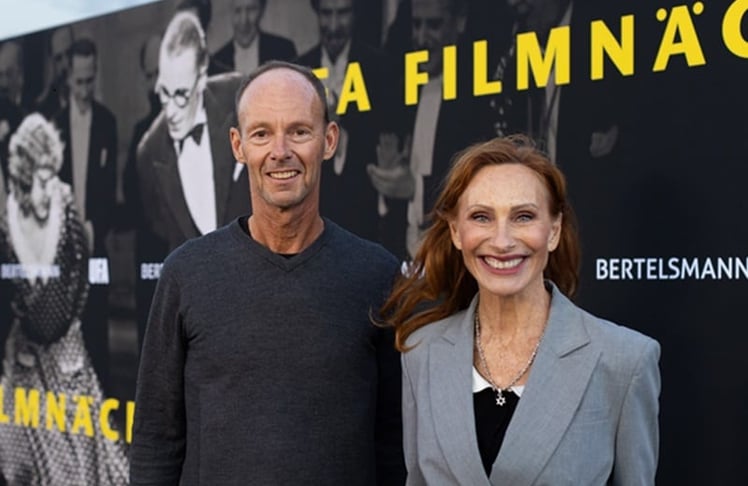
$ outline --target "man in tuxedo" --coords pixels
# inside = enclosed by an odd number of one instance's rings
[[[169,23],[160,46],[159,59],[159,76],[155,87],[162,106],[161,112],[141,141],[137,151],[137,174],[147,228],[165,244],[165,248],[170,251],[188,239],[214,230],[238,216],[249,212],[247,175],[243,170],[243,165],[234,162],[228,137],[229,128],[234,125],[233,100],[241,79],[236,73],[207,78],[208,55],[204,33],[195,15],[187,12],[178,12]]]
[[[61,111],[66,109],[69,99],[68,81],[67,83],[69,63],[69,53],[73,40],[73,33],[70,25],[65,25],[52,31],[49,37],[49,52],[51,65],[52,75],[51,81],[45,92],[40,95],[37,102],[37,108],[43,115],[49,119],[54,119]]]
[[[66,109],[59,112],[54,120],[60,129],[65,148],[63,164],[60,173],[60,178],[72,186],[79,212],[91,244],[93,256],[106,257],[105,241],[113,222],[112,216],[116,201],[116,172],[117,138],[116,121],[112,112],[94,98],[97,69],[97,49],[92,39],[80,38],[72,44],[69,53],[69,69],[67,79],[69,98]]]
[[[516,90],[516,46],[513,42],[502,60],[504,67],[498,77],[504,79],[504,92],[496,98],[501,111],[497,125],[500,134],[523,132],[534,138],[547,153],[554,163],[580,163],[611,154],[618,143],[619,131],[617,116],[621,116],[623,109],[620,96],[610,94],[618,87],[611,74],[604,82],[591,82],[588,57],[583,56],[575,57],[572,53],[570,80],[568,84],[557,84],[553,70],[545,87],[535,87],[531,81],[529,89],[521,92]],[[508,0],[516,19],[513,31],[518,32],[536,32],[541,49],[548,41],[550,30],[556,27],[570,26],[570,52],[589,53],[589,24],[591,19],[601,18],[599,6],[572,0]]]
[[[320,42],[299,58],[296,62],[314,69],[321,68],[325,70],[320,76],[327,89],[328,110],[340,127],[340,138],[335,156],[323,165],[322,184],[320,208],[322,214],[332,219],[347,229],[365,238],[376,241],[380,239],[379,218],[377,211],[377,193],[369,181],[365,169],[366,165],[376,161],[376,146],[379,134],[389,125],[394,102],[392,68],[384,53],[360,41],[354,34],[356,19],[356,2],[352,0],[312,0],[311,4],[318,17]],[[336,111],[347,69],[354,62],[359,63],[371,107],[369,111],[361,112],[355,103],[349,103],[345,112],[337,115]]]
[[[274,59],[281,60],[293,60],[296,56],[296,51],[293,43],[288,39],[264,32],[260,28],[260,23],[268,0],[232,0],[231,18],[233,29],[233,38],[211,56],[208,73],[212,75],[230,71],[237,71],[248,74],[266,61]]]
[[[24,82],[23,59],[23,49],[21,44],[17,41],[7,41],[0,44],[0,99],[5,100],[21,110],[23,105],[23,88]]]
[[[458,72],[458,97],[453,100],[443,100],[443,46],[458,45],[458,59],[470,59],[470,46],[461,46],[459,42],[467,20],[467,3],[463,0],[411,0],[411,32],[412,50],[428,50],[428,60],[419,65],[419,71],[428,73],[429,81],[420,88],[417,106],[404,106],[404,114],[395,116],[404,122],[398,133],[383,136],[378,151],[378,163],[366,167],[372,183],[386,201],[380,208],[385,228],[384,243],[389,249],[404,258],[412,257],[418,249],[423,231],[429,224],[428,217],[438,192],[438,186],[448,170],[453,155],[472,143],[490,138],[493,134],[491,113],[485,99],[472,97],[471,70],[463,69]]]
[[[65,108],[58,112],[54,120],[60,130],[64,148],[60,179],[71,185],[78,212],[85,228],[91,250],[91,256],[106,267],[105,277],[92,283],[82,321],[82,332],[94,366],[105,390],[109,387],[108,318],[108,268],[106,240],[113,223],[116,200],[116,175],[117,133],[115,116],[108,109],[94,98],[97,69],[97,49],[93,41],[85,38],[75,40],[69,49],[67,79],[69,97]]]

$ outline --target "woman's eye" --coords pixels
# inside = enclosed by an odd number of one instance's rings
[[[521,213],[517,216],[517,220],[522,222],[526,221],[530,221],[534,219],[534,215],[530,213]]]
[[[489,221],[489,220],[488,216],[483,213],[476,213],[472,215],[471,214],[471,219],[474,221],[482,223]]]

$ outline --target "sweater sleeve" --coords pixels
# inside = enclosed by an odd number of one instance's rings
[[[184,368],[186,353],[186,344],[182,327],[179,281],[166,263],[155,292],[142,349],[136,389],[136,406],[130,455],[130,469],[131,485],[175,485],[179,483],[185,451],[186,433],[186,423],[184,393]]]
[[[402,442],[401,395],[401,375],[400,356],[394,347],[394,333],[392,329],[380,329],[377,352],[378,364],[378,389],[376,427],[377,483],[381,485],[400,485],[405,484],[406,471],[404,461]]]

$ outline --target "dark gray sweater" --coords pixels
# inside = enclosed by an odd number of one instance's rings
[[[309,248],[291,258],[273,253],[246,234],[246,216],[208,235],[186,242],[166,259],[155,294],[141,356],[131,451],[131,485],[181,485],[273,484],[356,485],[405,483],[401,440],[399,356],[392,347],[392,333],[376,327],[369,320],[369,309],[377,310],[397,273],[398,261],[382,247],[359,238],[326,219],[324,232]]]

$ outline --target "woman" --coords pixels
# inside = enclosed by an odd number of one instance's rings
[[[409,273],[398,281],[381,312],[396,329],[396,345],[402,353],[404,443],[409,485],[539,485],[654,484],[658,450],[659,346],[654,340],[586,313],[570,301],[578,282],[579,245],[563,174],[524,137],[510,137],[470,146],[455,161],[436,204],[432,222]]]
[[[103,400],[101,389],[84,346],[79,321],[88,295],[88,243],[76,209],[70,187],[58,179],[62,158],[63,146],[58,132],[50,122],[36,112],[26,117],[11,138],[9,146],[9,178],[6,214],[0,214],[0,261],[14,269],[9,284],[9,296],[12,316],[10,333],[6,343],[1,384],[4,391],[4,410],[14,410],[14,389],[21,388],[28,394],[35,389],[40,395],[40,424],[36,427],[12,423],[0,425],[0,470],[10,484],[127,484],[127,463],[123,445],[104,438],[100,429],[99,409]],[[44,425],[48,392],[65,396],[65,427]],[[90,397],[89,407],[94,430],[89,433],[76,429],[77,396]]]

